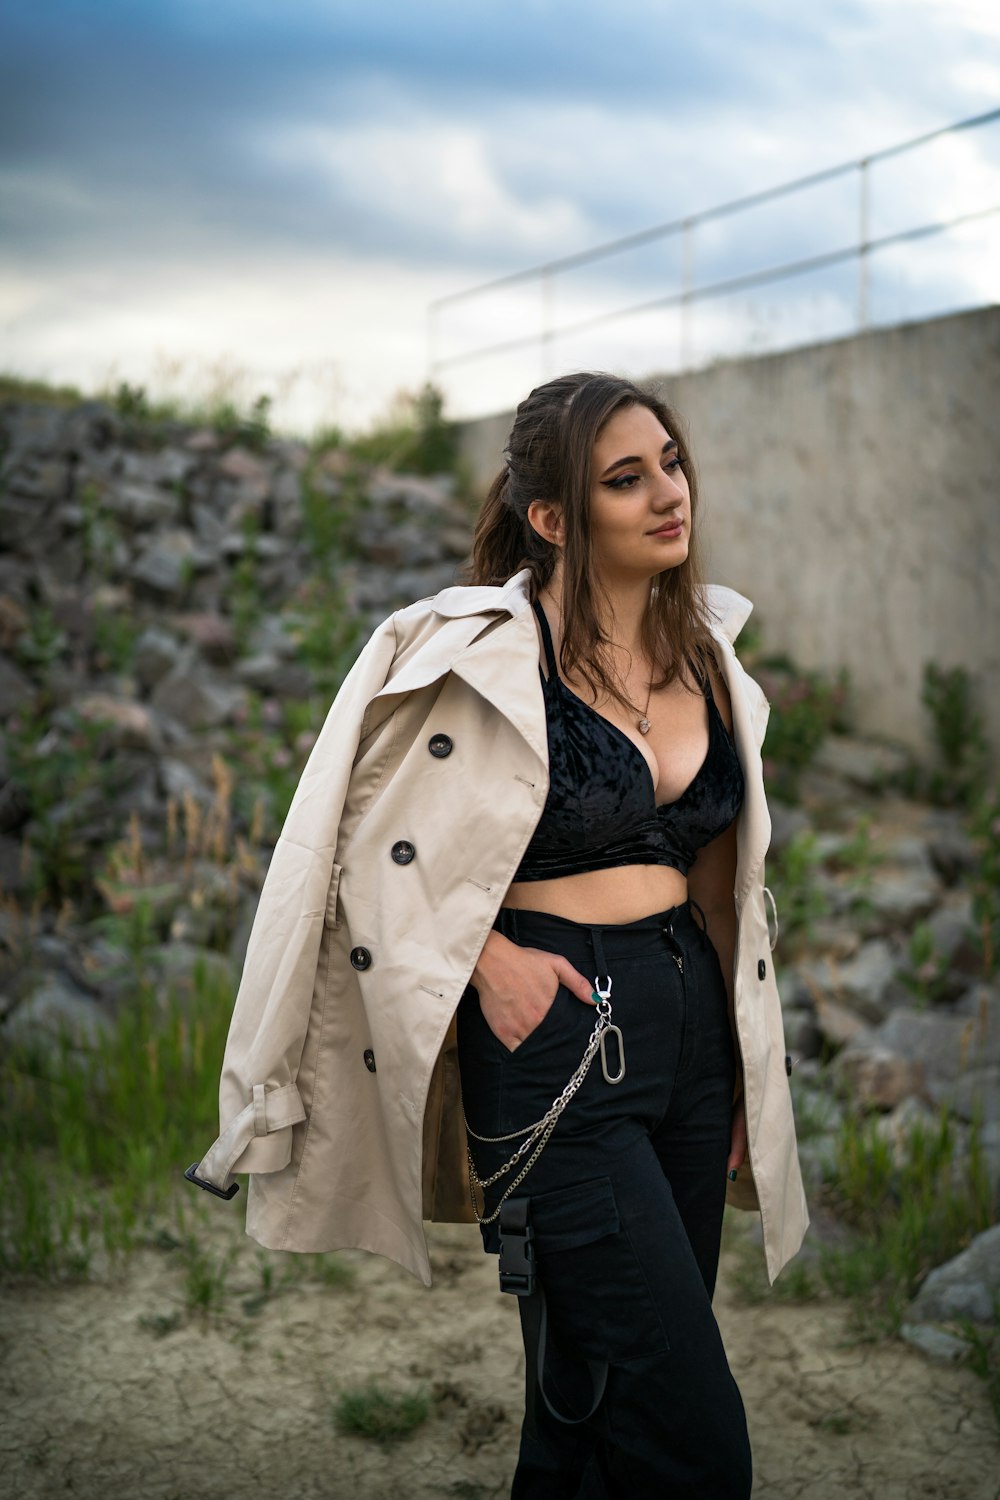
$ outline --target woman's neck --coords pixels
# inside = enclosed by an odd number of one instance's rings
[[[634,584],[608,589],[606,602],[600,595],[595,595],[595,609],[601,629],[615,647],[626,650],[634,659],[642,655],[642,622],[649,606],[650,581],[644,578]],[[540,592],[543,602],[556,610],[561,628],[563,615],[562,596],[563,590],[561,573],[557,570]]]

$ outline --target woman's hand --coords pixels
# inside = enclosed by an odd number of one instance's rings
[[[494,1034],[509,1051],[514,1051],[543,1020],[554,1000],[560,983],[582,1002],[594,1005],[592,983],[561,955],[516,944],[494,929],[490,932],[470,981],[478,991],[483,1015]]]
[[[744,1094],[741,1088],[738,1096],[733,1100],[731,1120],[731,1146],[727,1164],[727,1173],[731,1175],[744,1164],[747,1153],[747,1129]]]

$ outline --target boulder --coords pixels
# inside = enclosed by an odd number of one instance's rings
[[[4,1036],[10,1040],[23,1044],[38,1041],[52,1045],[64,1033],[75,1047],[91,1046],[110,1025],[108,1014],[91,996],[82,991],[67,977],[58,971],[45,975],[13,1010],[4,1023]]]
[[[138,481],[121,481],[108,488],[102,498],[102,507],[135,528],[152,528],[178,520],[180,513],[180,501],[176,494],[157,485]]]
[[[879,790],[890,780],[904,771],[909,763],[909,754],[904,748],[840,734],[832,734],[823,741],[813,762],[815,768],[869,790]]]
[[[990,1325],[996,1317],[995,1301],[1000,1298],[1000,1224],[995,1224],[974,1237],[966,1248],[953,1258],[929,1273],[908,1309],[907,1322],[913,1324],[936,1324],[968,1319],[974,1323]]]

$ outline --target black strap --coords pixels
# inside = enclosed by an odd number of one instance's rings
[[[579,1425],[590,1420],[596,1412],[604,1395],[609,1369],[608,1361],[587,1360],[593,1391],[591,1409],[581,1416],[566,1416],[554,1407],[544,1388],[544,1371],[547,1341],[547,1306],[542,1285],[535,1275],[533,1233],[529,1223],[530,1198],[513,1196],[503,1203],[500,1215],[500,1288],[519,1296],[526,1357],[525,1370],[525,1428],[531,1435],[537,1437],[537,1392],[541,1395],[549,1412],[556,1420],[567,1425]]]
[[[547,619],[539,599],[535,599],[533,606],[540,622],[550,679],[555,680],[559,675],[556,663],[552,637]]]

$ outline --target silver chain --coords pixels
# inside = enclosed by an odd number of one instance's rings
[[[612,1008],[610,1000],[611,976],[604,991],[595,978],[595,993],[599,995],[595,1025],[579,1064],[566,1086],[539,1121],[506,1134],[494,1136],[480,1135],[473,1131],[465,1118],[467,1134],[484,1143],[497,1143],[525,1137],[509,1159],[495,1172],[485,1179],[480,1179],[469,1146],[467,1150],[472,1207],[479,1224],[490,1224],[498,1218],[503,1203],[520,1184],[545,1147],[561,1115],[582,1084],[599,1049],[602,1053],[602,1063],[605,1077],[610,1083],[619,1082],[624,1075],[624,1051],[620,1050],[620,1066],[617,1078],[612,1078],[608,1072],[604,1050],[605,1036],[609,1029],[617,1033],[619,1049],[623,1048],[620,1029],[611,1025]],[[486,1218],[480,1214],[476,1198],[476,1189],[483,1190],[510,1172],[534,1144],[535,1148],[525,1164],[503,1193],[494,1212]]]

